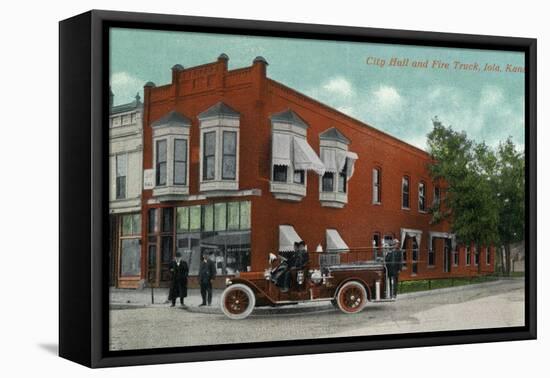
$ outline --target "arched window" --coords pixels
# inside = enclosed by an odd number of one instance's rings
[[[381,202],[381,170],[379,167],[375,167],[372,171],[372,200],[373,204],[380,204]]]
[[[419,211],[424,212],[426,211],[426,186],[425,182],[421,181],[419,184],[418,189],[418,203]]]
[[[437,210],[441,209],[440,208],[441,198],[441,190],[439,186],[437,185],[435,186],[434,187],[433,208]]]
[[[410,181],[408,176],[404,176],[402,179],[402,208],[407,209],[411,208],[410,207]]]

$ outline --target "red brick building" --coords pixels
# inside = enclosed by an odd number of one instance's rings
[[[306,241],[311,261],[316,262],[322,253],[339,251],[341,260],[374,258],[385,240],[399,238],[406,250],[406,266],[402,274],[403,279],[461,276],[493,272],[494,250],[480,246],[456,246],[447,224],[430,225],[429,207],[438,200],[439,189],[430,179],[427,168],[430,157],[423,151],[325,105],[267,77],[267,62],[261,57],[255,58],[252,66],[233,70],[227,68],[228,57],[223,53],[216,62],[184,69],[180,64],[172,67],[172,82],[161,87],[148,82],[144,88],[143,143],[144,189],[142,197],[142,239],[141,278],[161,286],[170,278],[166,267],[177,250],[190,262],[191,275],[196,275],[200,254],[205,251],[213,253],[220,277],[240,271],[265,269],[269,253],[289,248],[297,238]]]

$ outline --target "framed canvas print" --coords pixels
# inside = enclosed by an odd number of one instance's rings
[[[536,338],[535,149],[536,127],[536,41],[532,39],[101,11],[92,11],[60,22],[60,356],[91,367],[145,364],[528,339]]]

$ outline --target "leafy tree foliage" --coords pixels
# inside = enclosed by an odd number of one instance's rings
[[[484,143],[476,143],[469,138],[465,132],[456,131],[450,126],[446,127],[436,117],[433,121],[433,129],[428,135],[428,151],[433,159],[428,168],[433,180],[441,184],[442,192],[441,205],[434,206],[431,210],[433,223],[438,223],[444,220],[448,220],[459,242],[465,243],[474,242],[479,245],[499,245],[504,244],[509,256],[510,244],[524,238],[524,154],[517,151],[511,139],[502,142],[496,150],[492,149]],[[509,273],[509,264],[505,265]]]

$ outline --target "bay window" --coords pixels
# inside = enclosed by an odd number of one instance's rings
[[[355,163],[358,157],[355,153],[348,151],[348,146],[350,142],[340,131],[333,127],[326,130],[319,135],[320,141],[320,145],[321,159],[325,167],[326,171],[322,178],[320,185],[320,196],[321,206],[328,207],[342,208],[347,204],[348,198],[347,194],[348,190],[348,181],[352,177]]]
[[[189,180],[188,176],[189,170],[189,137],[191,122],[187,117],[175,111],[171,111],[167,115],[152,123],[154,147],[153,154],[155,185],[153,189],[153,197],[161,201],[182,200],[189,192]]]
[[[208,196],[223,196],[239,189],[238,177],[239,173],[239,136],[240,114],[222,102],[220,102],[198,115],[200,126],[201,149],[200,172],[200,191],[205,193]]]
[[[270,190],[277,199],[293,201],[299,201],[306,195],[307,177],[307,171],[310,170],[321,176],[325,173],[324,165],[315,152],[308,143],[306,138],[308,125],[295,113],[291,109],[275,114],[270,117],[272,129],[271,173]]]

